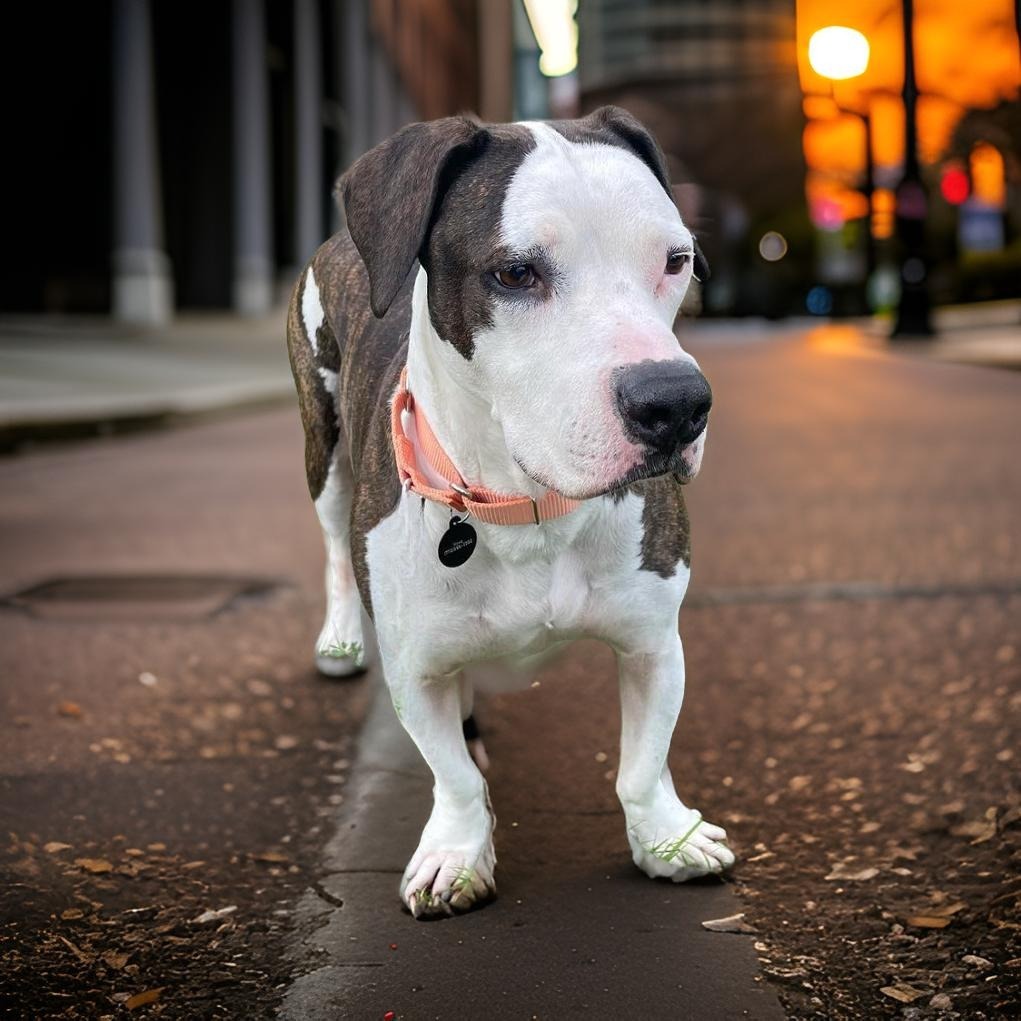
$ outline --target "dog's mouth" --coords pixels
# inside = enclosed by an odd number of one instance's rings
[[[685,455],[695,444],[689,444],[668,456],[657,453],[650,454],[641,462],[610,486],[606,493],[618,492],[637,482],[672,475],[683,484],[694,478],[698,471],[685,459]]]
[[[698,474],[699,463],[694,451],[701,438],[701,434],[692,442],[667,455],[657,452],[651,452],[638,464],[608,485],[596,487],[582,492],[569,492],[559,487],[547,477],[532,470],[514,455],[514,461],[529,479],[570,499],[585,500],[618,493],[637,482],[671,475],[682,484],[688,483]]]

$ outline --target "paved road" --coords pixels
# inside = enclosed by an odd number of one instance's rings
[[[245,850],[284,847],[294,862],[295,884],[279,890],[290,922],[265,937],[288,988],[258,987],[268,1003],[282,993],[289,1017],[587,1017],[780,1017],[775,988],[797,1016],[883,1016],[881,985],[905,978],[935,990],[921,958],[876,961],[874,917],[949,884],[950,841],[905,870],[917,816],[962,792],[957,813],[969,821],[1009,790],[1021,604],[1021,477],[1013,447],[1021,425],[1021,380],[1016,375],[888,356],[840,329],[804,334],[700,326],[692,343],[718,395],[704,476],[690,489],[695,548],[690,606],[681,616],[689,663],[689,694],[672,765],[686,798],[728,826],[742,853],[739,902],[728,884],[669,886],[646,881],[630,867],[613,790],[617,717],[611,657],[597,645],[578,645],[525,693],[491,697],[480,707],[493,761],[490,784],[498,819],[501,897],[493,906],[456,921],[421,925],[400,913],[394,889],[427,807],[428,786],[380,707],[356,754],[336,746],[373,697],[373,678],[337,687],[314,682],[304,657],[317,625],[320,552],[300,473],[300,442],[293,414],[282,411],[155,435],[44,453],[0,464],[6,589],[56,575],[98,571],[199,571],[285,579],[292,587],[239,603],[221,615],[94,622],[0,614],[4,715],[0,757],[5,789],[2,828],[20,833],[14,852],[52,840],[136,843],[153,835],[179,854],[217,862],[212,891]],[[880,904],[850,905],[855,889],[824,880],[831,868],[859,856],[889,880]],[[187,979],[164,983],[156,956],[131,985],[108,975],[107,991],[167,985],[168,1004],[190,995]],[[704,932],[699,922],[743,909],[759,926],[759,938]],[[142,805],[151,770],[170,770],[178,792],[166,809]],[[988,842],[974,851],[976,875],[989,876]],[[346,791],[335,834],[327,826],[339,789]],[[59,715],[64,700],[81,706],[79,718]],[[968,945],[988,954],[976,928]],[[755,955],[778,986],[762,981]]]

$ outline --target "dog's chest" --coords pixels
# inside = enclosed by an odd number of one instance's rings
[[[377,629],[383,639],[400,645],[403,658],[429,663],[414,668],[445,673],[479,660],[532,657],[563,641],[587,635],[625,644],[628,636],[664,614],[674,614],[687,577],[686,569],[668,580],[639,568],[642,533],[641,498],[629,496],[615,503],[609,500],[538,528],[480,526],[478,546],[469,560],[456,569],[441,566],[435,549],[445,521],[436,506],[421,508],[417,499],[406,501],[369,536],[370,571]]]

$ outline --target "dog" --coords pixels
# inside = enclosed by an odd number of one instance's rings
[[[365,656],[361,607],[373,622],[382,669],[398,717],[435,776],[433,809],[399,887],[402,901],[417,919],[463,912],[495,895],[494,818],[484,777],[467,747],[462,724],[472,725],[472,686],[463,669],[481,660],[527,663],[577,637],[599,637],[616,652],[623,709],[617,789],[634,863],[650,876],[682,881],[723,871],[735,861],[724,832],[679,800],[666,761],[686,678],[677,616],[689,579],[689,532],[682,488],[701,468],[712,395],[695,359],[680,347],[672,326],[692,276],[708,272],[700,250],[678,212],[660,148],[639,121],[618,107],[603,107],[583,119],[492,125],[461,116],[409,125],[358,159],[336,185],[348,227],[324,243],[300,276],[288,310],[288,347],[303,421],[308,484],[325,540],[327,611],[315,649],[318,668],[335,677],[361,671]]]

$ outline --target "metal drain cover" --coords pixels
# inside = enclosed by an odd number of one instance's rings
[[[54,578],[33,585],[0,600],[3,605],[46,619],[148,619],[157,618],[192,619],[208,617],[223,611],[240,599],[264,597],[280,587],[279,582],[264,578],[188,575],[113,575]]]

